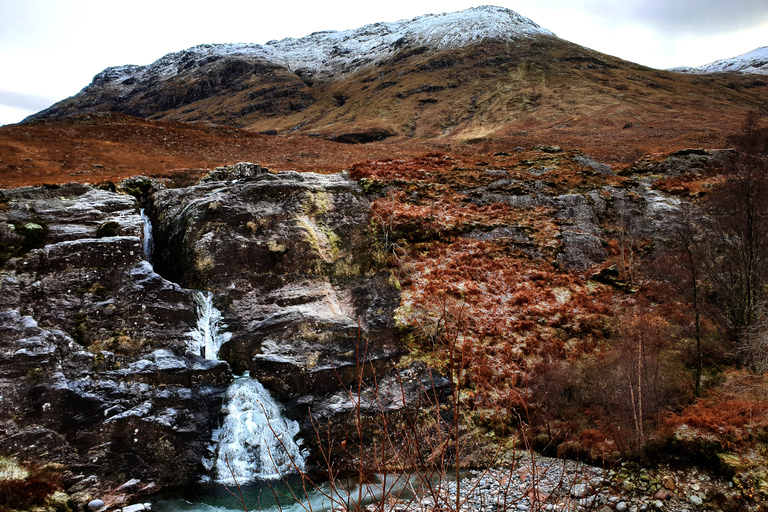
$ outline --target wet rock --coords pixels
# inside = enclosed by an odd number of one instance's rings
[[[599,163],[590,157],[586,155],[582,155],[577,154],[573,158],[576,162],[583,166],[588,167],[601,174],[607,176],[612,176],[613,174],[609,166],[608,165]]]
[[[607,257],[607,253],[600,238],[590,233],[582,233],[571,231],[562,231],[561,236],[563,248],[562,253],[558,255],[558,262],[566,268],[574,270],[585,270],[594,264],[602,261]]]
[[[575,498],[583,498],[590,494],[588,484],[576,484],[571,487],[570,492],[571,496]]]
[[[297,398],[289,403],[291,407],[306,410],[307,405],[311,407],[314,418],[324,420],[333,418],[340,415],[347,415],[359,406],[366,415],[386,415],[419,404],[426,408],[436,405],[435,400],[441,404],[450,392],[451,385],[449,380],[434,370],[429,369],[422,363],[414,363],[405,368],[382,372],[378,376],[376,382],[378,393],[373,393],[373,388],[367,385],[359,398],[350,396],[346,390],[338,390],[324,395],[312,394]],[[308,422],[309,418],[298,416],[297,419]]]
[[[247,369],[267,387],[284,398],[312,392],[325,393],[353,380],[357,369],[356,352],[358,341],[364,339],[374,368],[380,368],[401,351],[395,337],[392,311],[398,302],[398,294],[388,283],[388,275],[376,275],[370,249],[373,243],[367,232],[369,205],[358,185],[344,176],[288,172],[273,175],[248,166],[255,172],[232,179],[232,172],[187,188],[158,191],[148,209],[154,220],[156,267],[161,274],[188,287],[211,289],[216,295],[231,337],[219,353],[238,373]]]
[[[122,508],[122,512],[143,512],[152,510],[151,504],[147,503],[141,504],[136,504],[128,506]]]
[[[3,191],[8,206],[0,212],[0,226],[36,224],[45,228],[33,244],[20,243],[0,265],[0,421],[0,451],[32,461],[61,463],[73,473],[92,476],[72,480],[70,492],[97,491],[133,478],[179,483],[195,479],[201,470],[201,456],[206,449],[231,372],[225,362],[207,362],[186,353],[187,334],[196,320],[193,293],[160,277],[143,257],[141,248],[142,222],[135,197],[73,183],[58,188],[32,187]],[[112,236],[106,236],[104,226],[108,226]]]

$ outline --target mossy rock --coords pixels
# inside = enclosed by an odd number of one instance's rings
[[[96,231],[96,238],[112,237],[117,236],[120,225],[117,221],[106,221],[99,226]]]
[[[69,495],[61,491],[57,491],[47,497],[45,501],[45,505],[53,509],[57,512],[71,512],[75,508],[76,504]]]
[[[8,234],[4,237],[0,237],[0,263],[10,258],[22,255],[32,250],[43,246],[45,238],[49,231],[48,227],[44,224],[36,222],[8,222],[6,226]]]

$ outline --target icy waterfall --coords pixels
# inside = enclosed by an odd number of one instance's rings
[[[256,479],[274,479],[290,473],[304,470],[306,454],[299,447],[300,441],[293,440],[299,430],[299,423],[284,418],[279,405],[261,384],[247,373],[235,379],[227,391],[222,411],[226,415],[220,428],[213,432],[212,442],[216,455],[208,460],[203,460],[204,465],[216,474],[217,482],[234,485],[234,478],[240,483]],[[221,345],[230,339],[230,333],[223,332],[222,314],[213,304],[213,294],[209,292],[198,292],[196,296],[198,319],[195,329],[189,333],[188,349],[208,359],[216,359]]]
[[[144,208],[140,208],[140,213],[143,223],[143,235],[142,246],[143,252],[147,261],[152,262],[153,243],[152,236],[152,226],[151,222],[149,218],[146,214]]]
[[[188,350],[198,354],[207,359],[217,359],[219,350],[223,344],[230,339],[231,333],[221,332],[226,326],[221,321],[221,312],[213,306],[213,294],[209,292],[198,291],[195,297],[197,308],[198,317],[196,328],[188,333],[189,339],[187,343]]]
[[[250,378],[247,373],[236,379],[227,392],[224,409],[227,414],[221,428],[214,432],[214,442],[218,442],[217,459],[214,465],[218,482],[226,484],[233,484],[235,479],[240,483],[255,479],[276,479],[288,474],[304,470],[306,453],[300,449],[299,444],[294,438],[300,429],[297,422],[284,418],[279,405],[257,380]]]

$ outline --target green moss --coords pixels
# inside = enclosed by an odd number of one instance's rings
[[[45,374],[42,368],[36,367],[28,371],[26,376],[28,381],[31,385],[39,384],[43,382]]]
[[[123,183],[121,186],[122,191],[125,193],[135,197],[142,203],[154,190],[153,182],[148,178],[143,179],[134,179],[129,182],[131,183]]]
[[[83,311],[79,311],[75,316],[74,329],[74,334],[73,339],[79,344],[83,346],[87,346],[88,338],[88,334],[90,331],[90,326],[88,321],[87,316]]]
[[[120,226],[118,222],[114,221],[108,221],[103,223],[97,228],[96,233],[96,238],[111,237],[116,236],[118,232]]]
[[[382,193],[382,192],[386,186],[386,183],[382,181],[368,178],[361,178],[359,182],[363,191],[367,195],[376,195]]]
[[[88,291],[90,293],[98,296],[104,298],[107,294],[107,290],[104,286],[99,283],[94,283]]]
[[[20,256],[28,252],[33,249],[44,246],[44,240],[49,231],[48,227],[43,223],[27,221],[29,222],[7,222],[6,227],[13,234],[5,239],[0,238],[0,263],[1,263],[12,257]]]
[[[22,250],[27,251],[41,246],[43,240],[49,231],[47,226],[33,222],[29,222],[25,223],[14,223],[15,231],[24,237],[25,239],[22,245]]]
[[[25,464],[10,458],[0,457],[0,510],[32,510],[43,505],[48,505],[44,510],[53,510],[57,512],[68,512],[73,509],[70,506],[70,500],[66,499],[58,492],[61,487],[61,475],[51,466],[38,467]],[[60,508],[55,504],[64,504],[65,508]]]

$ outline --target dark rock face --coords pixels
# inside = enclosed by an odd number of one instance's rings
[[[202,470],[201,459],[217,421],[217,413],[232,373],[225,362],[203,360],[186,352],[187,333],[197,318],[192,293],[158,276],[141,254],[142,223],[135,198],[72,183],[59,188],[29,188],[1,191],[5,206],[0,211],[0,243],[6,250],[0,273],[0,404],[0,452],[35,460],[66,463],[69,483],[80,490],[100,489],[101,493],[131,478],[160,485],[192,481]],[[45,234],[31,244],[19,243],[18,226],[38,225]],[[104,225],[110,226],[110,236],[100,236]]]
[[[146,487],[190,483],[205,473],[203,464],[232,373],[248,370],[282,398],[330,393],[357,377],[359,344],[365,346],[368,371],[382,372],[400,353],[392,312],[399,303],[398,293],[388,283],[388,274],[375,273],[373,245],[367,230],[369,206],[357,184],[341,176],[288,173],[273,175],[259,165],[243,163],[213,171],[194,187],[168,190],[144,177],[123,181],[117,188],[139,197],[154,223],[154,268],[142,253],[143,224],[135,196],[74,184],[0,191],[0,408],[0,453],[66,465],[68,490],[106,492],[129,480],[139,482],[115,493],[139,493]],[[186,349],[197,320],[196,292],[188,288],[211,290],[231,337],[218,354],[223,361],[206,360]]]
[[[373,273],[372,248],[367,232],[368,204],[357,184],[339,176],[291,173],[271,174],[260,168],[239,164],[233,168],[216,170],[194,187],[156,192],[149,210],[154,218],[158,272],[191,288],[208,288],[216,293],[232,337],[219,354],[238,372],[247,369],[268,388],[284,397],[331,390],[355,377],[356,349],[358,338],[368,344],[367,357],[380,367],[399,354],[391,313],[399,302],[397,293],[388,285],[386,276]]]

